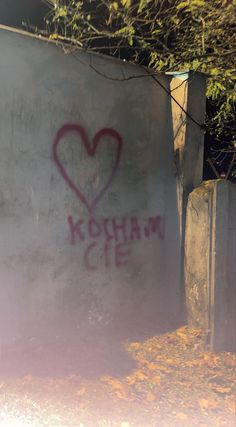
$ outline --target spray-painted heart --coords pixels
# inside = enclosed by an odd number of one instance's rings
[[[110,128],[104,128],[97,132],[93,138],[92,143],[90,143],[85,130],[82,126],[75,124],[66,124],[61,127],[57,133],[53,143],[52,152],[53,159],[59,171],[63,178],[74,192],[80,200],[87,208],[90,213],[100,200],[110,185],[114,177],[118,167],[120,159],[123,141],[119,133],[114,130]],[[79,137],[77,141],[83,143],[87,153],[90,157],[94,157],[96,152],[97,147],[103,140],[104,142],[104,137],[109,136],[115,141],[116,145],[116,153],[114,165],[112,167],[111,174],[106,182],[103,187],[95,197],[92,202],[89,203],[85,196],[82,192],[73,181],[70,176],[68,172],[63,164],[60,160],[58,154],[58,147],[63,137],[64,137],[70,133],[77,133]]]

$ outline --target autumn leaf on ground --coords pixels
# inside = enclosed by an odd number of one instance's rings
[[[151,371],[156,371],[158,369],[158,365],[154,363],[148,363],[147,365],[147,369]]]
[[[203,352],[203,359],[209,367],[210,366],[214,366],[218,364],[220,360],[219,356],[217,356],[211,353],[207,353],[206,351],[205,355]]]
[[[165,358],[165,363],[175,366],[180,363],[180,361],[176,359],[170,358]]]
[[[203,360],[199,359],[190,359],[192,360],[187,360],[185,363],[184,361],[184,365],[187,367],[195,367],[199,366],[199,367],[204,363]]]
[[[171,369],[169,364],[168,366],[162,365],[158,365],[158,371],[160,371],[164,373],[171,373],[172,371],[172,369]]]
[[[148,379],[148,377],[146,373],[140,370],[136,370],[138,371],[134,371],[134,373],[126,378],[126,382],[130,385],[131,385],[138,381],[144,381]]]
[[[114,392],[118,398],[123,399],[125,399],[128,395],[128,390],[124,383],[114,378],[110,377],[102,377],[101,380],[111,386],[114,391]]]
[[[176,418],[179,420],[186,420],[188,418],[186,414],[182,412],[178,412],[176,415]]]
[[[133,351],[133,350],[137,350],[141,348],[142,344],[138,342],[134,342],[127,345],[128,350]]]
[[[209,397],[208,399],[204,398],[198,399],[199,404],[202,410],[213,409],[217,408],[219,406],[217,400]]]
[[[185,332],[187,332],[185,327],[181,328],[179,328],[176,332],[177,336],[183,340],[187,341],[188,339],[187,333]]]
[[[201,329],[189,328],[188,327],[188,332],[195,337],[200,337],[204,335],[203,331]]]
[[[231,392],[231,388],[229,387],[219,386],[212,384],[210,384],[209,387],[218,393],[223,394],[227,394]]]
[[[146,400],[149,402],[154,402],[152,401],[156,400],[156,397],[154,393],[150,392],[148,392],[146,396]]]
[[[149,363],[146,358],[142,355],[141,354],[137,354],[134,356],[133,357],[139,365],[145,366],[145,365]]]

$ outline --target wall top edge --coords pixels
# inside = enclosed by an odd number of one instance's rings
[[[9,32],[15,34],[16,36],[20,36],[30,38],[38,41],[44,43],[52,45],[58,48],[68,49],[70,46],[70,43],[62,40],[52,40],[42,35],[38,35],[14,27],[10,27],[2,24],[0,24],[0,32]],[[153,73],[153,70],[147,67],[142,66],[128,61],[119,59],[111,56],[88,50],[84,49],[81,47],[76,45],[76,49],[77,51],[73,50],[73,56],[81,53],[91,55],[95,57],[101,58],[107,61],[112,61],[120,64],[120,65],[132,67],[136,69],[139,73],[144,71],[148,74],[149,73]],[[172,79],[173,77],[160,72],[154,72],[157,77],[163,78],[168,81]],[[75,45],[71,44],[74,48]],[[68,52],[67,55],[71,55]]]
[[[59,47],[70,47],[69,43],[62,40],[52,40],[42,35],[38,34],[34,34],[21,29],[0,24],[0,32],[3,31],[10,32],[17,35],[34,39],[52,45]],[[82,47],[76,46],[77,50],[77,53],[87,53],[94,56],[100,57],[109,61],[113,61],[124,65],[128,65],[137,69],[141,70],[146,70],[146,72],[153,72],[153,70],[147,67],[141,66],[137,64],[124,60],[119,59],[114,57],[96,52],[83,49]],[[197,76],[206,78],[209,77],[205,74],[191,70],[181,71],[165,72],[155,72],[156,76],[163,77],[166,79],[171,80],[176,77],[184,80],[193,74]]]

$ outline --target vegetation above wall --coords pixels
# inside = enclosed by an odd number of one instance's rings
[[[209,76],[207,91],[207,99],[214,105],[214,109],[208,108],[209,112],[206,123],[208,132],[215,135],[219,140],[226,139],[231,149],[235,148],[234,131],[233,126],[235,114],[235,65],[236,41],[235,36],[236,26],[235,22],[236,6],[236,0],[118,0],[46,0],[51,7],[51,12],[48,16],[47,23],[50,29],[51,37],[56,38],[61,35],[76,42],[82,47],[118,57],[151,67],[156,71],[181,71],[189,69],[205,73]]]

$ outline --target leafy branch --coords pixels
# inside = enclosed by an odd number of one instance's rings
[[[207,97],[214,106],[214,114],[210,113],[206,121],[208,131],[220,138],[224,136],[233,147],[235,142],[233,137],[236,133],[234,128],[236,91],[235,86],[236,20],[236,0],[115,0],[44,0],[50,5],[50,11],[47,18],[48,30],[52,39],[62,36],[69,40],[73,39],[82,47],[128,60],[151,67],[154,72],[179,71],[192,70],[206,73],[208,77]]]

